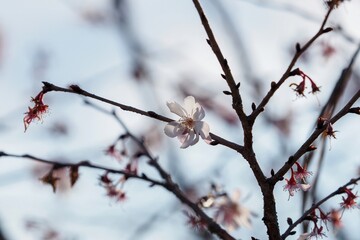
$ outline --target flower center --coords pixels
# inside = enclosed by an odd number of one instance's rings
[[[187,118],[183,118],[181,122],[182,125],[189,129],[193,129],[194,128],[194,124],[195,122],[192,118],[186,117]]]

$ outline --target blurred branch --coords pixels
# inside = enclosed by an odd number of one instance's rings
[[[0,240],[7,240],[7,239],[3,233],[1,224],[0,227]]]
[[[12,154],[1,151],[0,152],[0,158],[2,157],[6,157],[21,158],[28,159],[39,162],[56,166],[56,168],[77,167],[82,167],[103,170],[107,172],[116,174],[120,174],[124,176],[128,179],[132,178],[134,179],[138,179],[149,182],[153,185],[161,186],[164,187],[165,183],[152,179],[151,179],[146,176],[140,176],[127,171],[119,170],[114,169],[94,164],[88,161],[83,161],[76,163],[68,163],[56,161],[53,161],[40,158],[34,156],[29,154],[17,155],[19,154]]]
[[[347,183],[342,186],[335,191],[330,194],[321,200],[314,204],[306,211],[304,213],[301,217],[288,227],[288,229],[281,235],[282,239],[286,239],[290,234],[291,230],[293,229],[299,224],[305,220],[306,220],[307,216],[312,212],[318,207],[325,202],[331,198],[337,195],[344,193],[344,189],[348,186],[352,185],[356,185],[359,180],[360,182],[360,177],[359,177],[352,179]]]
[[[125,130],[127,135],[137,142],[143,151],[142,153],[149,159],[148,164],[156,169],[159,174],[164,181],[160,181],[149,178],[148,176],[144,174],[138,175],[129,171],[117,170],[93,164],[88,161],[82,161],[78,163],[66,163],[46,160],[27,154],[22,155],[10,154],[4,152],[0,152],[0,157],[7,157],[24,158],[48,164],[55,165],[53,166],[57,168],[72,167],[80,168],[78,167],[85,167],[95,169],[103,170],[110,173],[120,174],[126,177],[126,179],[134,178],[135,179],[139,179],[151,183],[151,186],[161,186],[171,192],[185,205],[192,209],[196,215],[200,217],[206,224],[208,230],[212,233],[218,236],[222,239],[227,240],[234,240],[234,238],[218,224],[203,211],[196,203],[192,202],[180,188],[172,179],[170,175],[162,168],[158,162],[157,158],[153,157],[147,148],[142,141],[132,134],[122,122],[119,117],[117,118],[120,122]]]

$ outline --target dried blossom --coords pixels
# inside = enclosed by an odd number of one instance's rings
[[[54,172],[52,169],[51,171],[46,174],[46,175],[39,179],[39,180],[45,184],[47,184],[51,185],[54,193],[56,192],[56,182],[60,180],[60,178],[54,176]]]
[[[70,176],[70,181],[72,188],[74,185],[77,181],[79,177],[79,166],[72,166],[71,165],[69,174]]]
[[[43,103],[43,99],[44,93],[41,91],[36,97],[31,99],[31,101],[35,103],[34,107],[28,107],[28,112],[25,113],[26,115],[23,120],[24,124],[25,130],[26,131],[28,127],[33,120],[38,120],[38,121],[42,120],[42,115],[48,111],[48,105],[46,105]]]

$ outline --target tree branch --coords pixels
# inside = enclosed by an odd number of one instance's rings
[[[43,82],[44,86],[43,85],[43,90],[44,94],[51,91],[60,92],[70,93],[79,95],[91,98],[108,104],[113,106],[118,107],[123,110],[135,113],[165,122],[170,122],[174,121],[174,120],[161,115],[156,113],[152,111],[146,111],[130,106],[122,104],[88,92],[82,89],[76,85],[72,85],[68,88],[64,88],[60,87],[48,82]],[[215,134],[210,133],[211,138],[214,140],[213,145],[220,144],[236,151],[242,154],[244,147],[233,142],[227,140]]]
[[[281,235],[282,239],[286,239],[286,237],[288,237],[291,231],[299,224],[304,221],[309,214],[318,207],[325,202],[331,198],[337,195],[344,193],[343,188],[344,190],[347,186],[355,184],[359,181],[360,181],[360,177],[352,179],[350,181],[339,188],[335,191],[330,194],[321,200],[314,204],[306,211],[304,213],[301,217],[288,227],[288,229]]]

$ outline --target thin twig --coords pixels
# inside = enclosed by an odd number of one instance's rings
[[[320,28],[316,34],[303,46],[297,45],[296,53],[294,55],[288,67],[285,72],[277,83],[272,81],[271,86],[271,87],[269,91],[257,107],[251,114],[249,117],[250,122],[253,124],[257,117],[264,109],[266,105],[277,90],[285,81],[287,79],[291,76],[291,71],[299,58],[315,41],[317,39],[322,35],[332,30],[333,29],[329,28],[324,29],[324,27],[330,15],[330,14],[334,8],[334,5],[332,5],[327,12],[321,25]]]

